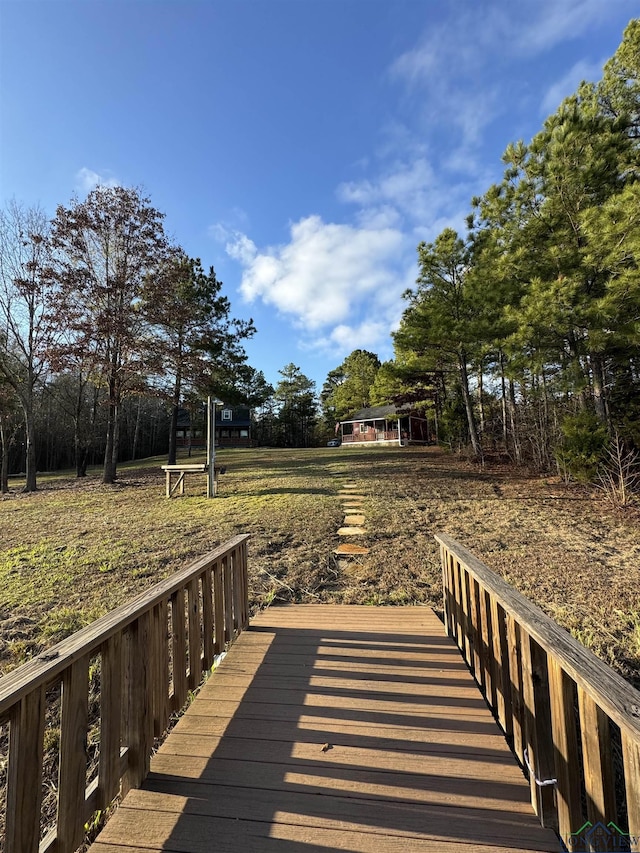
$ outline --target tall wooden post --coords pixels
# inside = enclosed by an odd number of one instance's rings
[[[207,460],[208,464],[207,481],[207,498],[212,498],[216,496],[215,463],[215,407],[216,401],[209,396],[207,399]]]

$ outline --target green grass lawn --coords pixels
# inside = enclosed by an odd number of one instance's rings
[[[249,557],[251,608],[280,600],[441,605],[441,587],[438,548],[432,536],[439,531],[450,533],[626,676],[636,680],[640,671],[640,530],[637,511],[617,515],[586,490],[568,490],[555,478],[532,478],[501,468],[485,471],[434,448],[349,448],[221,450],[215,460],[226,467],[216,499],[206,499],[206,475],[189,475],[186,496],[167,500],[161,457],[120,466],[117,484],[102,486],[99,470],[78,481],[70,473],[42,476],[36,494],[20,494],[18,481],[12,481],[10,494],[0,501],[0,671],[7,671],[77,628],[118,605],[237,533],[250,533]],[[338,491],[345,478],[356,484],[364,499],[367,557],[340,564],[333,554],[344,515]]]

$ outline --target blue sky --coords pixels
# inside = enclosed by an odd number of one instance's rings
[[[249,0],[0,0],[0,202],[13,197],[29,205],[38,203],[49,213],[101,182],[143,187],[154,205],[166,214],[166,230],[189,254],[216,268],[237,317],[253,317],[259,333],[247,346],[250,362],[276,384],[281,367],[292,361],[318,384],[355,348],[371,349],[383,359],[392,357],[391,332],[403,311],[402,292],[416,280],[416,244],[433,239],[447,225],[463,230],[472,195],[483,193],[502,173],[500,157],[509,142],[530,139],[581,79],[599,80],[603,64],[616,50],[627,22],[640,11],[637,0]]]

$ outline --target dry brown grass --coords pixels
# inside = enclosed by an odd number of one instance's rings
[[[185,498],[166,500],[160,459],[124,468],[116,486],[101,486],[97,473],[82,482],[64,476],[43,480],[41,491],[33,495],[11,494],[0,502],[0,666],[7,670],[104,611],[114,607],[235,533],[250,532],[251,595],[254,609],[276,599],[409,604],[418,601],[441,605],[440,571],[434,533],[447,531],[536,603],[630,680],[640,684],[640,530],[638,510],[614,513],[595,492],[567,488],[556,479],[528,477],[500,467],[481,469],[434,448],[397,448],[225,451],[219,457],[229,470],[221,479],[219,497],[212,501],[204,497],[204,476],[190,480]],[[339,565],[333,554],[343,516],[338,490],[344,480],[356,483],[364,498],[369,556]]]

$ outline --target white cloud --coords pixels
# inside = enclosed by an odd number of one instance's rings
[[[395,277],[398,259],[402,256],[404,239],[400,231],[391,227],[377,228],[360,228],[348,225],[323,222],[319,216],[310,216],[291,225],[291,238],[288,244],[253,253],[245,249],[254,245],[245,235],[236,235],[235,242],[227,244],[226,251],[244,266],[240,290],[245,300],[250,302],[259,299],[293,318],[301,326],[312,331],[343,322],[378,290],[388,287]]]
[[[327,336],[316,338],[302,347],[304,348],[322,351],[328,354],[332,352],[338,359],[350,353],[355,349],[365,349],[379,353],[382,347],[390,348],[390,342],[389,338],[391,326],[390,322],[367,319],[358,324],[340,324],[334,327]]]
[[[594,63],[588,63],[584,61],[579,61],[559,80],[550,87],[543,98],[540,111],[545,116],[555,112],[564,99],[575,92],[582,80],[595,81],[600,79],[605,60]]]
[[[82,167],[76,174],[76,186],[78,190],[84,193],[88,193],[98,186],[115,187],[120,186],[120,181],[115,178],[108,178],[86,167]]]
[[[520,8],[525,17],[524,21],[513,19],[510,24],[512,47],[517,51],[523,51],[530,55],[537,55],[547,51],[564,41],[569,41],[582,35],[589,29],[606,20],[610,12],[609,4],[613,0],[556,0],[527,0]],[[633,0],[616,0],[619,6],[628,5],[630,12],[637,6]]]

